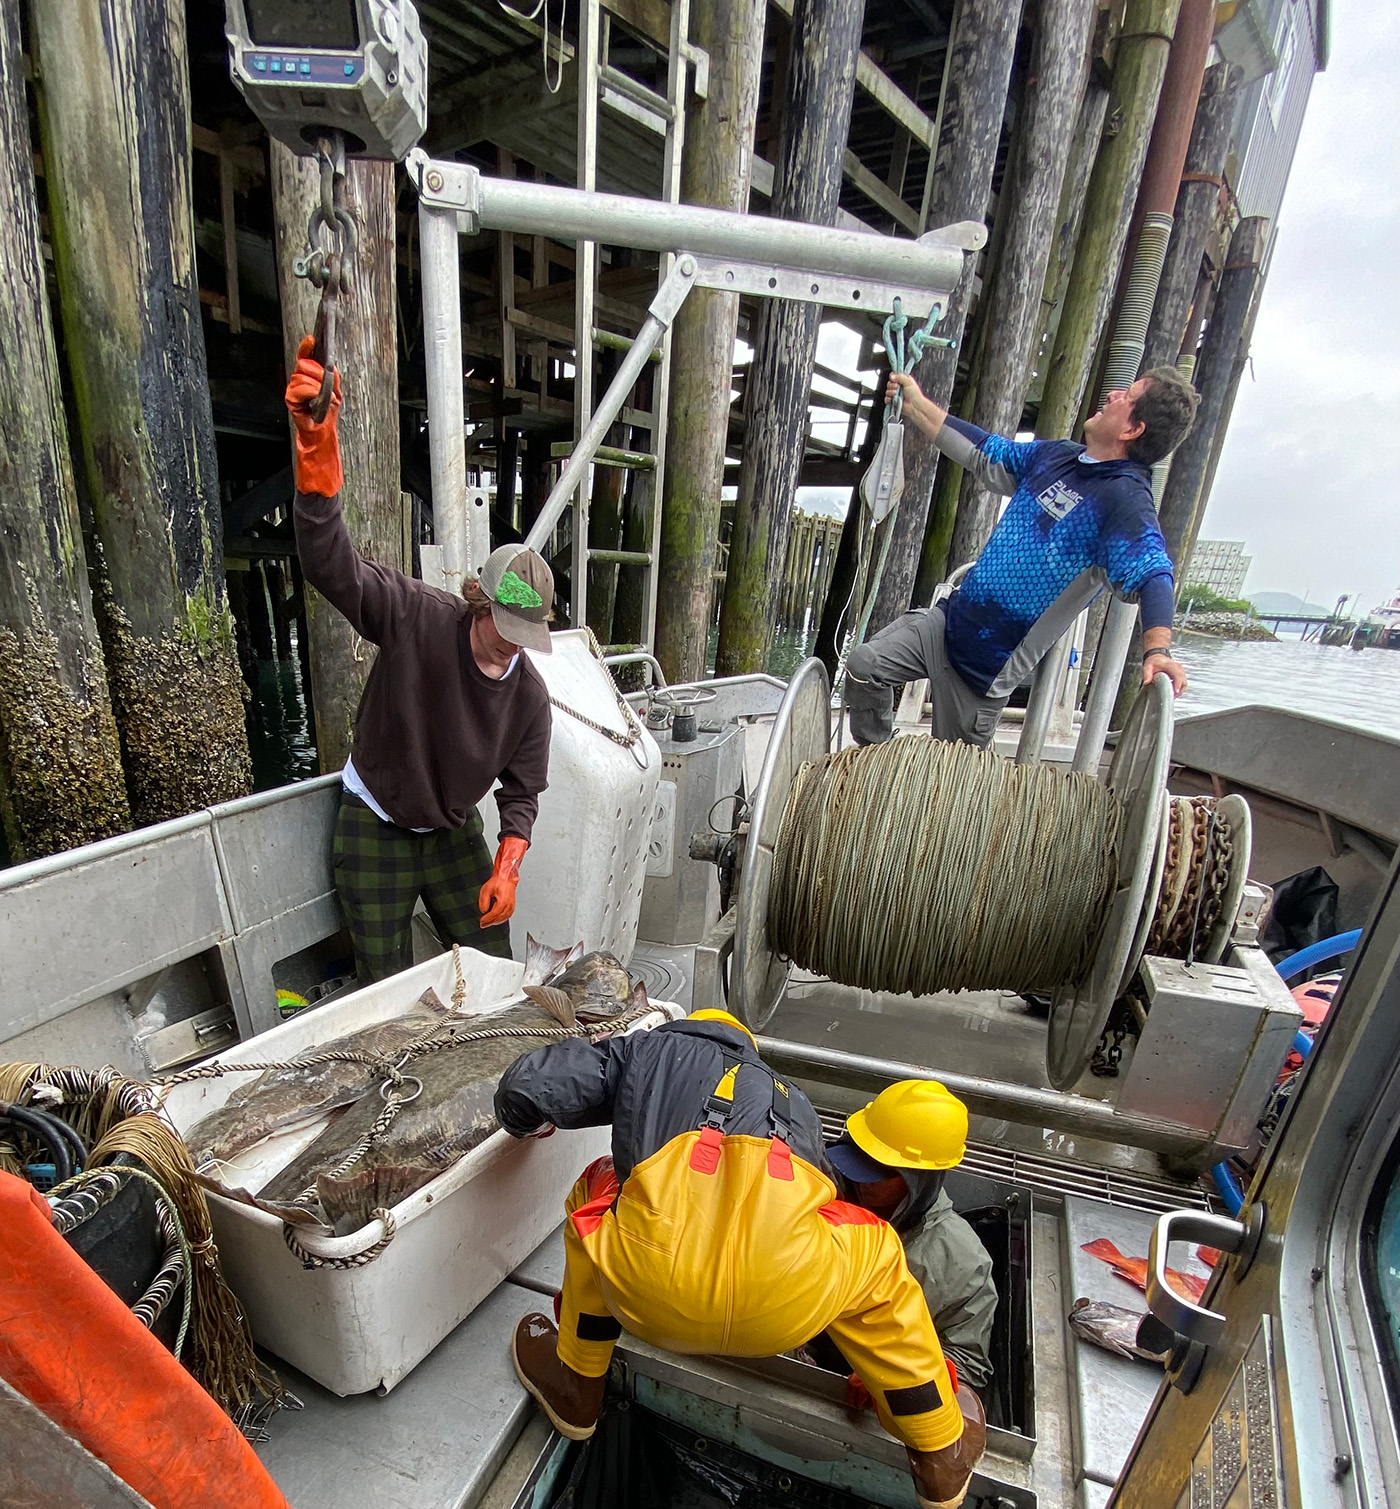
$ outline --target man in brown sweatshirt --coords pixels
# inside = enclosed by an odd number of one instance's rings
[[[303,574],[379,651],[362,694],[334,837],[336,887],[353,937],[359,974],[370,981],[411,965],[411,915],[420,894],[441,940],[509,957],[509,928],[521,864],[547,779],[551,719],[549,693],[522,648],[548,653],[553,577],[542,557],[518,544],[499,547],[458,597],[357,555],[343,521],[339,496],[343,481],[336,428],[341,399],[338,373],[326,420],[317,423],[309,408],[323,381],[307,336],[285,397],[295,426],[295,531]],[[477,804],[499,780],[500,839],[493,868]]]

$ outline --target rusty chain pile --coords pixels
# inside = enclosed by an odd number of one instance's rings
[[[1157,910],[1147,939],[1146,952],[1158,956],[1194,961],[1199,946],[1206,942],[1220,923],[1235,855],[1231,825],[1218,817],[1216,799],[1207,797],[1177,797],[1170,800],[1166,858]]]

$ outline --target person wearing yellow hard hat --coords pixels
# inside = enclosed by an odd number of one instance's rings
[[[727,1011],[705,1010],[646,1032],[602,1040],[566,1039],[523,1055],[502,1075],[495,1099],[496,1120],[513,1137],[545,1136],[551,1128],[612,1125],[612,1154],[586,1169],[566,1201],[564,1282],[554,1316],[529,1314],[518,1324],[511,1347],[517,1374],[560,1432],[575,1441],[592,1436],[603,1405],[610,1359],[623,1326],[649,1344],[680,1353],[763,1357],[793,1350],[826,1331],[862,1381],[881,1422],[906,1447],[919,1505],[947,1509],[961,1502],[986,1439],[981,1402],[946,1363],[928,1308],[891,1225],[841,1197],[824,1155],[820,1122],[809,1100],[763,1064],[751,1033]]]
[[[968,1115],[965,1105],[936,1080],[909,1080],[892,1085],[848,1119],[842,1137],[826,1151],[848,1198],[889,1222],[901,1240],[910,1271],[921,1286],[945,1354],[956,1363],[959,1377],[980,1390],[992,1380],[991,1339],[998,1298],[992,1274],[992,1260],[970,1224],[956,1212],[943,1186],[946,1172],[961,1163],[966,1151]]]

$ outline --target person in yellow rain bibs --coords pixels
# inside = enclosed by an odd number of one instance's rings
[[[882,1425],[906,1446],[921,1506],[959,1505],[986,1440],[983,1407],[945,1361],[922,1291],[910,1273],[895,1230],[873,1213],[841,1200],[825,1158],[819,1121],[806,1096],[781,1082],[761,1060],[749,1031],[727,1012],[705,1011],[657,1029],[591,1044],[574,1038],[525,1054],[503,1075],[495,1099],[496,1118],[513,1137],[547,1136],[554,1128],[612,1124],[613,1155],[587,1168],[566,1201],[564,1285],[556,1325],[544,1315],[525,1316],[514,1333],[513,1356],[520,1379],[564,1435],[580,1441],[592,1435],[601,1409],[612,1350],[623,1326],[652,1345],[683,1353],[762,1357],[790,1350],[827,1331],[871,1393]]]

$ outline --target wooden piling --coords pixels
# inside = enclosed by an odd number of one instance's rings
[[[1175,208],[1212,38],[1216,0],[1181,0],[1148,148],[1109,318],[1105,325],[1099,361],[1095,365],[1081,420],[1113,391],[1128,387],[1141,372],[1146,332],[1175,218]]]
[[[270,662],[275,659],[275,644],[268,600],[267,581],[262,560],[255,557],[249,560],[246,598],[248,635],[255,663]]]
[[[1118,276],[1156,113],[1181,0],[1128,0],[1116,53],[1107,119],[1118,130],[1105,138],[1096,159],[1087,194],[1082,227],[1046,377],[1036,428],[1041,437],[1058,438],[1070,435],[1083,402]]]
[[[1220,199],[1223,172],[1242,69],[1224,62],[1212,66],[1205,74],[1176,201],[1174,222],[1147,336],[1143,362],[1144,370],[1177,362],[1196,292],[1206,240]]]
[[[1110,90],[1091,73],[1079,107],[1060,196],[1042,293],[1039,323],[1035,347],[1036,355],[1048,359],[1051,353],[1044,348],[1048,325],[1055,311],[1061,307],[1067,288],[1082,225],[1083,214],[1089,183],[1102,139]]]
[[[255,689],[257,677],[256,660],[251,641],[248,600],[250,571],[246,562],[226,562],[226,592],[235,627],[235,645],[243,682],[250,693]]]
[[[398,381],[394,275],[396,234],[393,164],[352,160],[347,174],[346,199],[359,227],[352,296],[343,302],[337,333],[343,403],[338,426],[345,481],[341,496],[346,527],[357,550],[368,559],[403,570],[400,506]],[[342,768],[351,748],[354,718],[376,652],[320,594],[309,588],[305,593],[318,760],[323,774]],[[319,201],[319,174],[313,159],[296,156],[278,142],[270,143],[270,164],[285,360],[290,371],[301,336],[311,332],[320,295],[307,280],[295,278],[291,263],[304,249],[308,216]]]
[[[12,860],[31,859],[123,832],[131,822],[102,651],[92,608],[36,211],[33,155],[23,77],[18,6],[0,6],[0,353],[0,667],[0,814]]]
[[[717,676],[763,671],[772,635],[775,592],[805,447],[812,374],[821,315],[821,307],[799,301],[763,301],[749,378],[746,434],[725,583],[716,665]],[[802,0],[795,10],[781,139],[771,211],[777,217],[830,225],[836,220],[865,0]]]
[[[630,554],[645,554],[650,548],[653,537],[654,509],[661,504],[655,486],[655,469],[648,466],[626,471],[632,482],[625,486],[621,502],[621,550]],[[640,645],[645,635],[645,585],[642,568],[635,564],[619,564],[616,573],[610,642],[616,645]],[[653,412],[657,366],[649,363],[639,378],[633,393],[635,404],[643,412]]]
[[[268,593],[276,658],[279,662],[288,663],[292,660],[291,623],[287,609],[286,577],[281,562],[268,558],[263,564]]]
[[[195,262],[190,177],[191,130],[183,0],[33,0],[30,9],[32,50],[60,305],[98,556],[89,560],[132,813],[144,825],[244,794],[252,779],[232,621],[225,596],[217,467]]]
[[[1040,302],[1076,120],[1087,75],[1087,46],[1097,9],[1095,0],[1040,0],[1035,45],[1022,105],[1023,116],[1016,157],[1003,182],[1000,201],[1007,225],[990,292],[975,400],[970,415],[972,422],[994,434],[1012,434],[1020,421],[1039,326]],[[998,498],[964,475],[946,566],[976,559],[997,519]]]
[[[1158,514],[1163,534],[1177,571],[1177,588],[1181,590],[1181,571],[1194,520],[1202,515],[1206,498],[1204,485],[1213,449],[1226,407],[1267,245],[1269,221],[1263,216],[1242,219],[1233,234],[1215,302],[1193,379],[1201,398],[1194,427],[1175,454]]]
[[[696,289],[688,297],[673,325],[669,408],[657,592],[656,653],[668,679],[692,681],[704,674],[729,409],[738,295]],[[765,0],[714,0],[691,10],[691,35],[711,56],[708,98],[692,103],[686,125],[682,178],[684,202],[735,211],[747,210],[762,59]]]
[[[623,466],[598,464],[593,467],[588,516],[589,545],[593,550],[618,551],[622,544],[627,488],[635,472]],[[612,644],[613,623],[620,568],[615,562],[595,561],[588,566],[587,620],[602,645]],[[621,361],[621,351],[605,347],[599,354],[597,384],[599,393],[607,390]],[[625,453],[631,446],[631,427],[620,423],[609,428],[600,456],[610,451]]]
[[[986,217],[1006,106],[1009,78],[1022,7],[1018,0],[961,0],[955,10],[946,63],[939,138],[932,162],[926,221],[929,227]],[[930,519],[930,504],[940,455],[931,442],[909,425],[905,432],[905,492],[893,522],[890,552],[869,625],[871,636],[908,609],[928,529],[941,543],[936,546],[945,556],[954,518]],[[958,365],[957,351],[932,348],[913,373],[923,391],[935,404],[948,406]],[[971,297],[977,260],[970,256],[936,333],[960,341]]]

